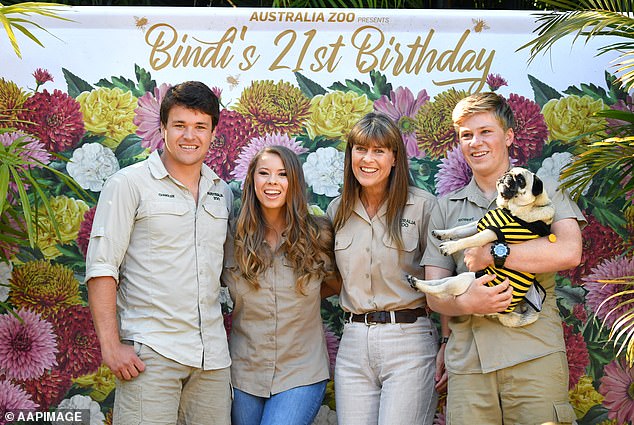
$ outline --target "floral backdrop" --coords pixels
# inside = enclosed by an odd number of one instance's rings
[[[0,263],[0,412],[11,409],[55,410],[65,408],[91,409],[91,424],[111,424],[115,385],[113,374],[103,365],[90,314],[84,282],[85,254],[97,200],[105,180],[119,169],[141,160],[164,144],[159,133],[159,105],[167,89],[178,81],[155,81],[147,71],[136,66],[131,77],[109,77],[91,83],[63,68],[67,89],[47,91],[46,84],[54,78],[46,69],[33,70],[33,87],[23,87],[0,77],[0,142],[7,148],[20,143],[24,157],[37,160],[40,166],[29,165],[31,172],[50,197],[50,204],[59,228],[57,233],[45,214],[35,215],[39,236],[35,250],[2,241],[0,250],[9,261]],[[402,130],[414,183],[440,196],[465,185],[471,177],[455,138],[450,116],[452,108],[467,92],[449,88],[431,98],[424,87],[394,87],[380,72],[370,72],[363,80],[335,81],[327,88],[296,72],[296,82],[256,80],[226,102],[221,88],[212,87],[221,100],[221,115],[216,137],[204,161],[229,183],[236,195],[234,208],[239,208],[241,185],[250,159],[263,145],[286,145],[301,157],[314,213],[321,214],[339,192],[343,173],[343,149],[347,132],[360,117],[373,110],[388,114]],[[627,308],[614,299],[600,306],[619,287],[601,284],[599,280],[634,275],[634,260],[631,249],[634,224],[632,197],[608,204],[598,193],[600,174],[578,201],[589,223],[583,231],[583,256],[581,266],[558,274],[557,298],[565,335],[570,370],[569,395],[580,424],[622,425],[634,422],[634,372],[607,339],[609,326]],[[503,76],[491,74],[486,80],[490,90],[503,89],[517,119],[516,140],[510,151],[515,164],[528,167],[539,175],[559,176],[562,167],[571,161],[571,139],[614,124],[593,114],[605,108],[634,110],[634,101],[614,85],[614,77],[606,73],[605,86],[579,83],[560,92],[528,74],[533,93],[515,94]],[[335,296],[322,303],[322,315],[333,367],[342,326],[342,314]],[[332,381],[316,423],[336,423]],[[86,191],[82,194],[68,188],[58,173],[69,176]],[[231,327],[229,298],[224,298],[225,327]],[[444,425],[443,397],[435,421]],[[7,195],[8,203],[17,198],[14,184]],[[19,228],[20,221],[8,220]],[[617,313],[606,315],[614,307]]]

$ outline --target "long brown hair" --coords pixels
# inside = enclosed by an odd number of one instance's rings
[[[408,195],[408,186],[411,182],[405,148],[401,133],[396,125],[387,116],[376,113],[369,113],[356,123],[349,133],[345,151],[344,168],[344,179],[340,205],[334,217],[334,231],[341,229],[351,215],[362,188],[354,175],[352,168],[352,149],[355,145],[383,147],[392,151],[395,158],[395,164],[390,173],[386,195],[387,199],[387,206],[386,219],[389,236],[395,241],[399,249],[403,248],[401,233],[401,219]]]
[[[334,272],[334,240],[331,226],[325,218],[316,217],[309,213],[306,192],[306,186],[303,171],[297,155],[288,148],[281,146],[269,146],[264,148],[254,156],[249,165],[242,193],[242,205],[236,224],[234,257],[236,262],[236,272],[256,288],[260,286],[257,280],[271,264],[274,254],[264,241],[266,224],[263,218],[262,209],[255,192],[254,175],[257,164],[264,153],[279,155],[285,167],[288,185],[285,208],[285,220],[286,224],[280,249],[286,254],[286,259],[295,271],[297,277],[296,288],[300,293],[305,294],[304,290],[311,278],[323,279]]]

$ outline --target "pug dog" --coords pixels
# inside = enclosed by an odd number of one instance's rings
[[[488,212],[480,221],[444,230],[433,230],[432,235],[443,241],[440,245],[440,250],[443,255],[449,255],[466,248],[483,246],[488,243],[497,242],[492,247],[495,264],[478,273],[466,272],[459,275],[437,280],[421,280],[409,275],[408,282],[419,291],[436,296],[456,296],[464,293],[476,278],[486,273],[496,275],[496,279],[488,284],[492,286],[501,283],[508,277],[513,289],[513,299],[508,309],[503,312],[492,315],[498,318],[503,325],[510,327],[525,326],[537,320],[543,299],[544,292],[532,273],[515,271],[503,267],[504,261],[510,250],[506,242],[513,244],[547,235],[554,242],[554,235],[550,234],[550,225],[553,221],[555,212],[542,181],[534,174],[525,168],[514,167],[499,178],[496,184],[498,195],[496,200],[498,207]]]

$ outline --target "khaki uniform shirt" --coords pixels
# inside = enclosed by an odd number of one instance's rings
[[[451,317],[449,323],[452,333],[445,351],[445,359],[447,370],[455,374],[487,373],[508,367],[553,353],[566,351],[561,323],[555,297],[555,273],[536,274],[536,278],[544,288],[547,294],[539,319],[531,325],[518,328],[511,328],[501,325],[497,319],[471,315]],[[429,229],[445,229],[477,221],[490,209],[496,208],[496,202],[487,200],[473,178],[467,186],[439,199],[437,208],[433,211]],[[421,264],[441,267],[457,273],[468,271],[464,263],[464,253],[460,251],[450,256],[443,256],[439,251],[440,241],[429,234],[427,249]],[[555,222],[567,218],[574,218],[581,224],[585,223],[585,219],[576,204],[566,195],[560,191],[556,191],[557,182],[546,180],[544,184],[555,209]]]
[[[232,244],[228,244],[226,267],[222,280],[228,287],[234,304],[231,333],[229,346],[232,360],[231,372],[233,385],[241,391],[260,397],[267,397],[297,387],[311,384],[329,379],[329,359],[320,311],[321,301],[320,290],[322,281],[314,278],[306,285],[304,296],[295,289],[296,279],[294,270],[287,262],[282,251],[275,253],[272,264],[259,279],[260,289],[255,288],[249,283],[229,270],[235,266]]]
[[[231,365],[219,301],[220,277],[223,264],[223,246],[226,236],[229,211],[233,197],[229,188],[211,169],[203,165],[199,188],[198,205],[188,189],[169,175],[156,151],[147,160],[125,168],[109,178],[101,193],[93,224],[86,262],[86,281],[94,277],[111,276],[118,282],[117,299],[117,316],[121,339],[136,341],[147,345],[162,355],[182,364],[207,370],[224,368]]]
[[[359,314],[374,311],[391,311],[405,309],[412,309],[426,306],[424,295],[411,287],[405,277],[412,270],[403,270],[399,264],[399,251],[396,244],[389,236],[385,222],[386,206],[385,202],[374,217],[370,219],[359,198],[357,200],[354,210],[342,228],[336,232],[335,243],[335,256],[337,265],[343,280],[342,290],[340,296],[340,304],[344,311]],[[400,260],[403,264],[417,267],[425,249],[429,217],[435,203],[435,197],[426,191],[413,187],[409,187],[407,200],[401,221],[401,231],[404,249],[400,254]],[[332,221],[340,204],[340,198],[335,198],[328,207],[327,213]]]

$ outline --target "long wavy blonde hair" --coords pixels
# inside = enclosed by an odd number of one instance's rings
[[[280,146],[270,146],[262,149],[250,162],[244,184],[241,209],[236,224],[234,253],[236,268],[233,272],[239,275],[256,288],[260,287],[258,280],[260,276],[272,263],[273,253],[268,245],[264,243],[266,226],[260,204],[255,194],[254,173],[259,160],[265,153],[278,155],[284,164],[288,183],[285,208],[285,226],[280,247],[296,274],[296,290],[304,295],[306,286],[312,278],[325,279],[334,273],[334,241],[332,228],[328,220],[322,217],[317,217],[309,213],[306,192],[306,185],[301,165],[296,154],[286,147]]]

